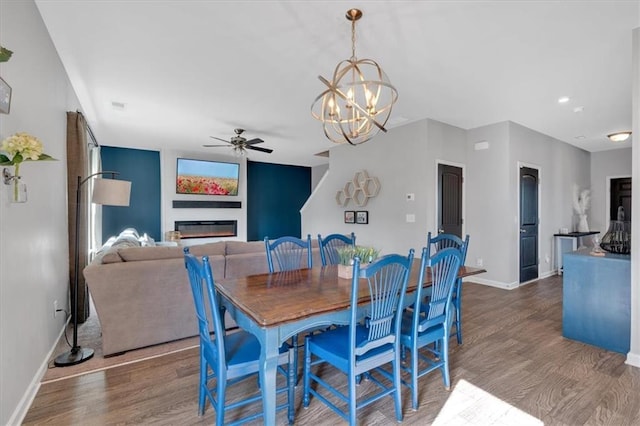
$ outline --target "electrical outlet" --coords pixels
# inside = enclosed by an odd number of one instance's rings
[[[550,262],[550,256],[551,255],[547,254],[545,256],[545,261],[548,265]]]
[[[58,302],[59,301],[55,300],[53,302],[53,317],[56,318],[58,310]]]
[[[479,257],[476,259],[476,263],[477,267],[483,267],[483,258]]]

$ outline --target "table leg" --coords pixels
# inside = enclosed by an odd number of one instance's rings
[[[276,379],[280,344],[278,338],[277,327],[265,329],[264,338],[261,344],[260,367],[260,380],[262,387],[264,417],[264,424],[268,426],[276,424]]]

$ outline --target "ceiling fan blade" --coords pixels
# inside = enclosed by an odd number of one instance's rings
[[[209,137],[220,141],[225,142],[229,144],[230,144],[232,143],[228,141],[214,136],[211,136]]]
[[[261,139],[259,138],[255,138],[250,140],[245,141],[245,145],[250,145],[262,143],[265,142]]]
[[[244,148],[254,150],[267,153],[272,153],[273,151],[273,149],[264,148],[251,146],[252,145],[248,145]]]
[[[230,145],[214,144],[215,145],[210,144],[203,144],[203,147],[227,147]]]

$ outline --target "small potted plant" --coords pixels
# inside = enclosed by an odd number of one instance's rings
[[[359,246],[347,246],[336,249],[339,257],[338,272],[338,277],[350,279],[353,277],[353,269],[354,257],[359,257],[361,264],[366,264],[375,260],[378,256],[379,250],[371,247]]]

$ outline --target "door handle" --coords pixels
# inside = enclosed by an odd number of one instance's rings
[[[520,229],[520,233],[526,233],[527,231],[523,229]]]
[[[438,228],[438,232],[439,234],[444,233],[444,229],[440,228],[439,230]]]

